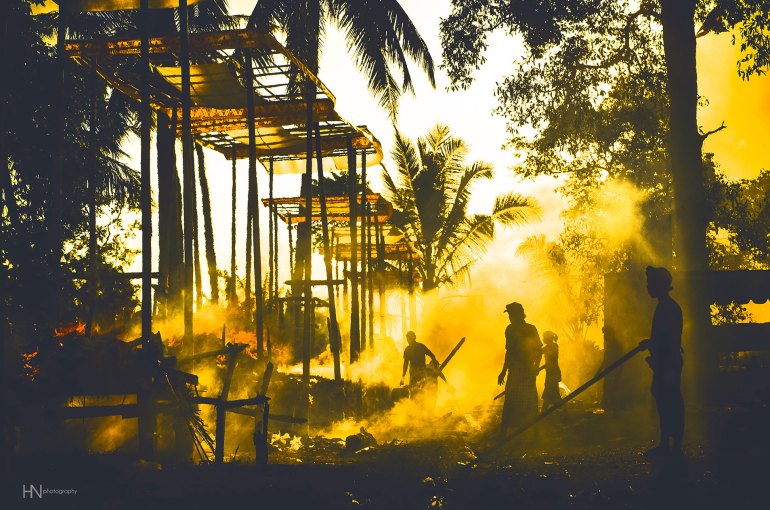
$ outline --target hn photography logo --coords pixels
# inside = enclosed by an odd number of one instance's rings
[[[31,485],[22,484],[22,499],[41,499],[47,495],[77,495],[77,489],[53,489],[44,487],[43,484],[29,484]]]

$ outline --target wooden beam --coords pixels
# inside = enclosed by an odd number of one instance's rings
[[[193,106],[191,110],[192,129],[194,133],[247,129],[248,113],[247,108],[224,108],[220,109],[201,106]],[[254,105],[253,112],[257,127],[278,127],[286,125],[301,124],[304,120],[305,101],[287,101],[260,103]],[[338,118],[334,112],[334,103],[328,99],[320,99],[313,103],[314,113],[321,120],[334,120]],[[160,108],[169,118],[173,113],[173,108]]]
[[[198,33],[189,33],[189,46],[190,52],[213,51],[228,49],[270,49],[275,53],[280,52],[278,43],[271,35],[254,30],[243,29],[223,31]],[[65,45],[65,51],[68,56],[107,56],[140,54],[142,40],[130,38],[105,38],[85,41],[68,41]],[[160,54],[179,53],[181,49],[181,39],[179,34],[174,34],[148,38],[148,48],[150,54]]]
[[[266,158],[270,156],[279,157],[283,156],[286,157],[296,156],[296,159],[303,159],[304,149],[300,148],[298,143],[298,146],[292,146],[285,148],[281,148],[263,149],[257,146],[257,158]],[[322,140],[322,151],[326,157],[332,152],[337,151],[341,151],[346,148],[346,138],[342,136],[338,137],[328,137]],[[206,139],[198,139],[201,144],[219,152],[229,159],[232,157],[232,145],[227,145],[224,141],[220,144]],[[352,137],[352,143],[355,149],[369,149],[374,147],[372,142],[367,136],[360,136]],[[245,144],[235,146],[235,157],[238,159],[243,159],[248,157],[248,146]]]

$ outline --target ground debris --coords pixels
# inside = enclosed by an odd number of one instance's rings
[[[376,438],[362,426],[359,433],[347,436],[345,440],[345,449],[349,452],[358,452],[367,448],[370,448],[378,445]]]

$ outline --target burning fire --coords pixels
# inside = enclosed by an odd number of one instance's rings
[[[24,372],[30,379],[34,381],[37,374],[39,370],[39,368],[32,365],[32,360],[38,355],[38,351],[36,349],[34,352],[28,353],[23,353],[19,356],[22,358]]]
[[[74,333],[80,335],[85,335],[85,323],[77,322],[72,324],[58,328],[55,328],[55,337],[62,337]]]

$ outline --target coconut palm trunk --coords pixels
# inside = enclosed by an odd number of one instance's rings
[[[204,236],[205,250],[209,280],[211,289],[210,297],[210,301],[216,304],[219,299],[218,276],[214,243],[210,196],[208,182],[205,170],[205,164],[203,148],[200,144],[196,144],[196,150],[198,158],[198,162],[199,180],[201,192],[201,203],[203,215],[204,227]]]
[[[196,309],[200,310],[203,304],[202,281],[202,272],[200,254],[199,220],[198,215],[198,197],[195,175],[193,172],[191,183],[193,188],[191,193],[192,199],[192,231],[193,253],[194,274],[195,284],[195,298]],[[195,166],[193,161],[192,165]]]

